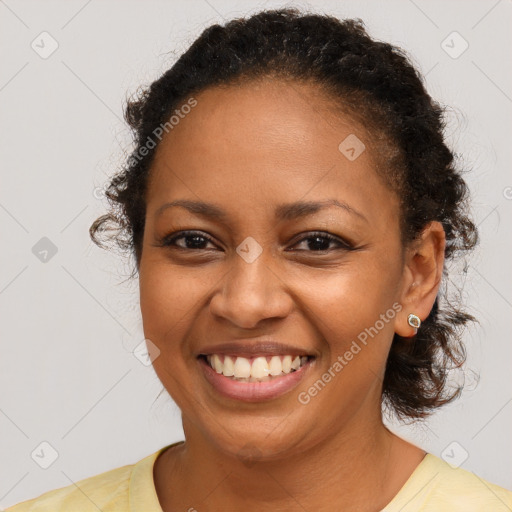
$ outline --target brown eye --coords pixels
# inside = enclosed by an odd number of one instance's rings
[[[184,231],[167,235],[160,240],[159,245],[163,247],[174,247],[185,250],[197,250],[206,249],[205,245],[209,243],[213,244],[212,240],[207,236],[200,232],[192,231]],[[178,240],[184,240],[184,243],[180,244],[177,243]]]
[[[348,243],[328,233],[320,232],[315,232],[306,237],[303,238],[297,243],[300,244],[305,242],[308,249],[307,252],[325,252],[331,250],[329,247],[332,244],[337,244],[337,249],[351,250],[352,246]]]

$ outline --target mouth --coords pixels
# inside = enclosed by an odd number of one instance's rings
[[[250,357],[245,357],[237,355],[214,354],[200,354],[197,358],[204,376],[206,380],[214,391],[226,398],[247,402],[260,402],[277,398],[289,392],[299,384],[315,364],[315,357],[310,355],[297,355],[285,354],[261,355]]]
[[[204,361],[218,374],[239,382],[265,382],[282,377],[298,370],[314,359],[314,356],[304,355],[272,355],[253,357],[245,357],[233,355],[215,354],[202,354],[198,357]]]

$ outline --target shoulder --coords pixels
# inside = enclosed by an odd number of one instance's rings
[[[433,454],[427,454],[397,495],[392,501],[382,512],[394,512],[399,510],[403,512],[409,512],[421,510],[423,512],[442,512],[446,511],[455,512],[508,512],[512,510],[512,492],[492,483],[465,469],[454,467]]]
[[[153,464],[159,454],[168,447],[165,447],[133,464],[120,467],[80,480],[68,486],[52,490],[32,499],[26,500],[9,508],[4,512],[99,512],[120,512],[129,511],[134,500],[139,504],[144,506],[148,505],[148,512],[153,510],[155,496],[153,482]]]
[[[46,492],[38,497],[25,501],[7,509],[6,512],[35,512],[52,511],[56,512],[71,510],[85,512],[101,510],[105,512],[112,510],[128,510],[126,504],[129,479],[133,465],[127,465],[79,481],[68,486]]]

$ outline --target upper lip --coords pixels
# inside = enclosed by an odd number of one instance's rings
[[[217,345],[207,345],[197,352],[197,356],[217,354],[230,355],[242,357],[271,356],[276,355],[309,356],[315,355],[310,350],[270,340],[261,341],[240,340],[222,343]]]

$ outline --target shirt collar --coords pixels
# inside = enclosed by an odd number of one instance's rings
[[[131,473],[129,485],[129,508],[130,512],[140,512],[142,509],[145,512],[163,512],[159,502],[154,483],[153,470],[154,464],[158,456],[167,449],[178,444],[183,443],[183,440],[164,447],[142,459],[134,465]]]

